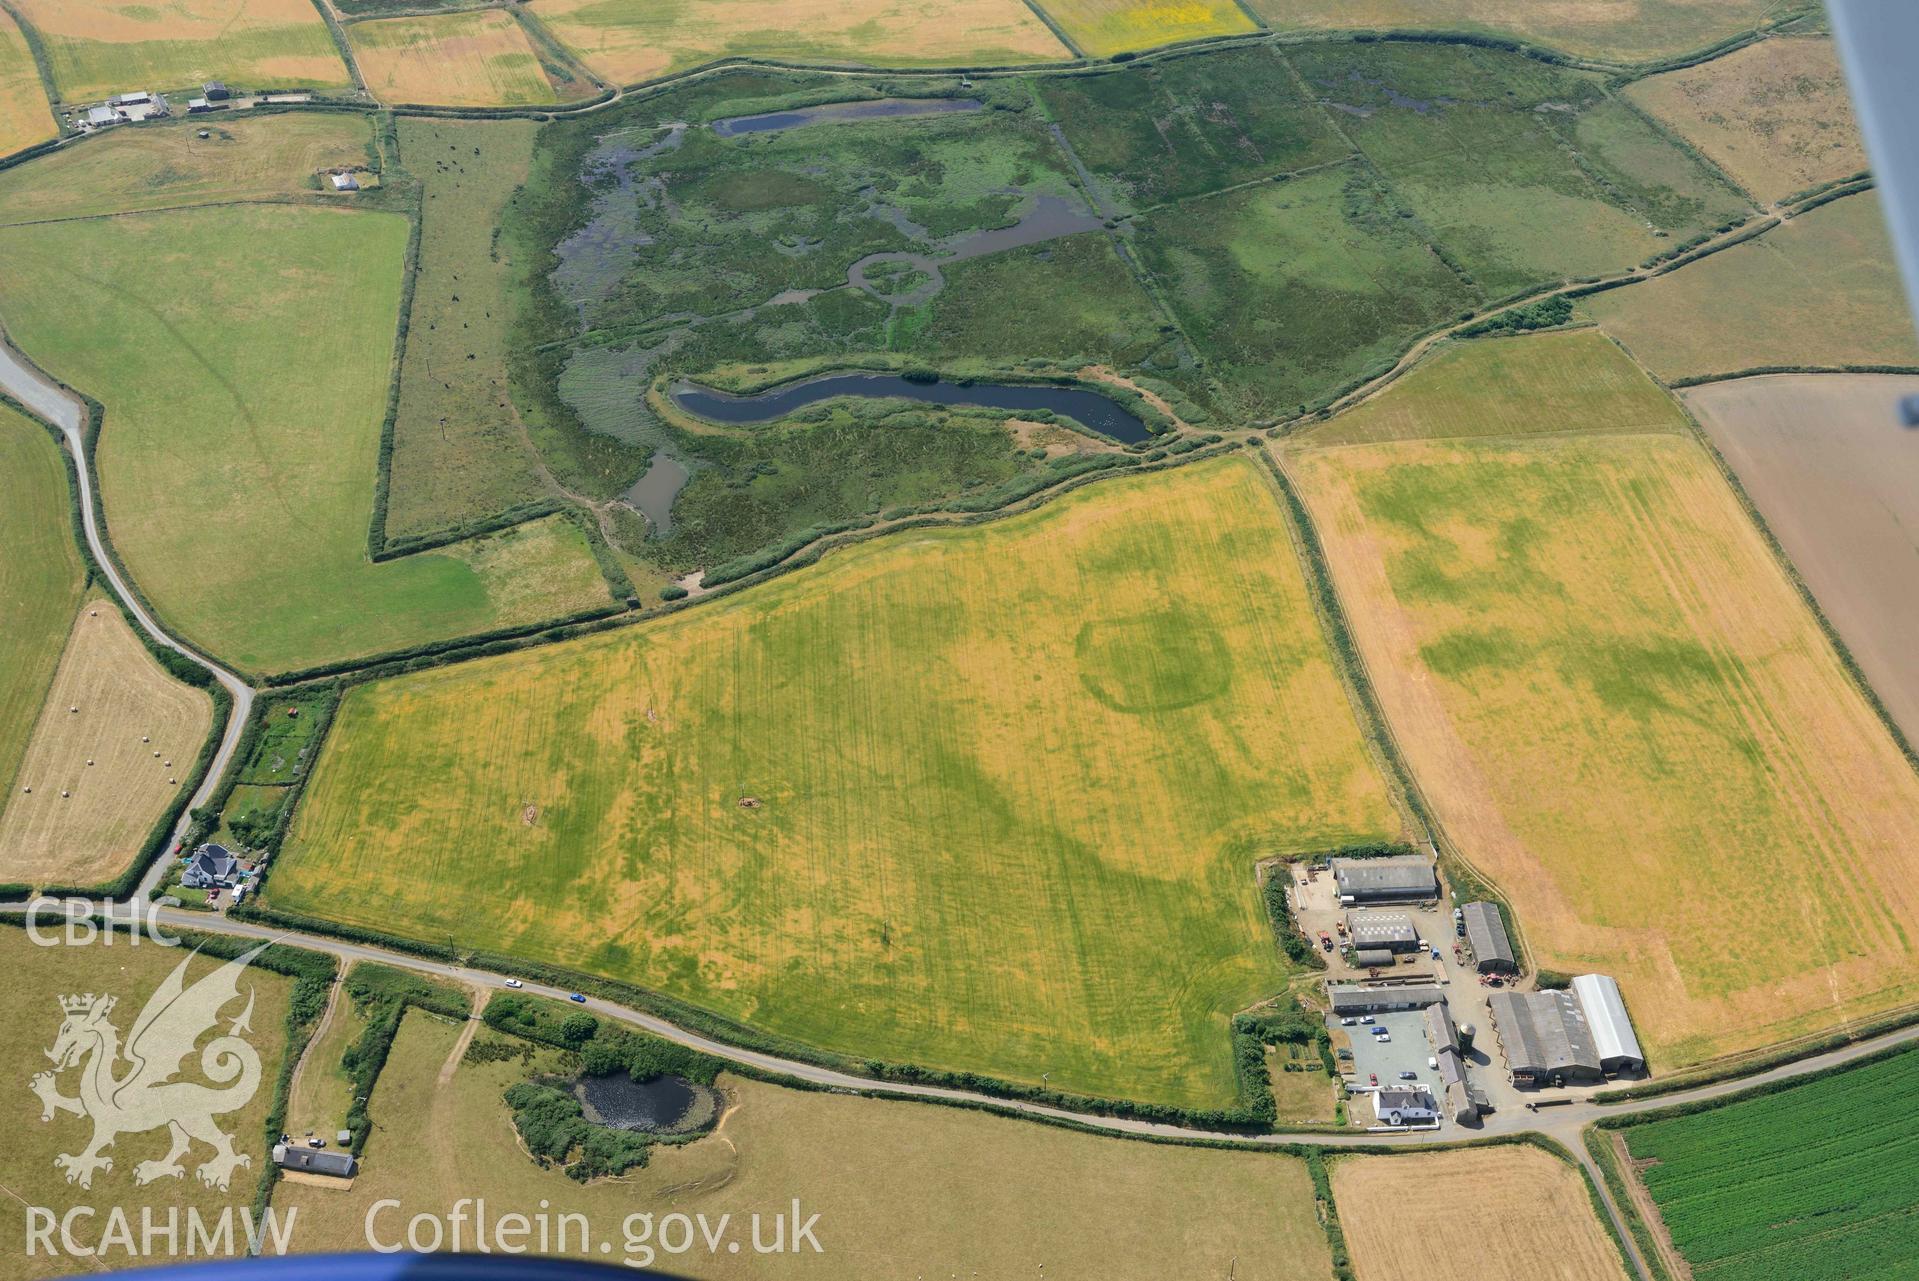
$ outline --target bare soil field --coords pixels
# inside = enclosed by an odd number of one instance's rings
[[[274,1193],[276,1208],[298,1208],[300,1250],[365,1250],[368,1209],[385,1197],[400,1202],[374,1220],[383,1241],[421,1210],[441,1214],[460,1196],[483,1197],[492,1211],[586,1215],[612,1253],[584,1252],[709,1281],[831,1277],[838,1281],[888,1281],[918,1277],[1056,1277],[1131,1281],[1234,1276],[1240,1281],[1323,1281],[1332,1266],[1304,1162],[1278,1154],[1212,1151],[1095,1137],[976,1112],[806,1091],[721,1076],[726,1105],[716,1132],[684,1146],[655,1148],[647,1167],[582,1186],[557,1169],[539,1169],[520,1145],[501,1094],[513,1083],[559,1064],[555,1052],[537,1048],[533,1062],[482,1058],[526,1043],[485,1030],[445,1083],[441,1071],[463,1031],[459,1025],[408,1012],[369,1105],[374,1127],[363,1172],[349,1192],[281,1184]],[[747,1235],[750,1216],[787,1210],[795,1196],[817,1223],[822,1253],[666,1252],[658,1236],[629,1245],[619,1231],[628,1215],[704,1214],[709,1225],[730,1213],[735,1236]]]
[[[1330,1170],[1335,1202],[1358,1281],[1482,1281],[1486,1278],[1551,1278],[1555,1281],[1627,1281],[1619,1246],[1595,1215],[1583,1176],[1573,1167],[1536,1147],[1508,1145],[1449,1152],[1335,1158]]]
[[[1846,671],[1776,558],[1701,445],[1687,436],[1674,405],[1674,430],[1636,435],[1558,434],[1304,448],[1283,455],[1307,502],[1389,723],[1442,824],[1477,868],[1507,893],[1542,968],[1615,974],[1655,1068],[1668,1070],[1788,1039],[1919,998],[1919,849],[1910,837],[1919,779]],[[1423,392],[1418,370],[1385,394],[1416,400]]]
[[[1780,6],[1772,0],[1250,0],[1251,7],[1278,30],[1303,28],[1349,30],[1416,29],[1491,32],[1540,42],[1570,53],[1625,62],[1645,61],[1696,49],[1754,27]]]
[[[1014,64],[1068,59],[1070,53],[1022,0],[790,0],[775,7],[752,0],[536,0],[528,10],[601,77],[621,83],[635,83],[730,56],[761,56],[801,61],[893,65]]]
[[[515,106],[556,102],[556,94],[524,29],[510,13],[494,9],[357,22],[346,28],[358,64],[371,92],[384,102],[456,106]]]
[[[1867,162],[1845,82],[1832,41],[1823,37],[1789,37],[1765,40],[1709,62],[1637,81],[1625,90],[1627,96],[1683,135],[1762,202],[1771,202],[1865,169]]]
[[[1919,738],[1919,530],[1919,435],[1898,426],[1892,412],[1899,396],[1919,394],[1919,378],[1884,375],[1778,375],[1718,383],[1687,390],[1682,396],[1731,467],[1910,743]]]
[[[16,0],[18,11],[43,38],[61,96],[69,102],[88,102],[126,91],[181,89],[217,78],[250,88],[345,86],[349,81],[347,69],[317,8],[308,0],[173,0],[163,5],[131,0]]]
[[[1919,365],[1919,349],[1876,196],[1869,192],[1843,198],[1799,216],[1763,235],[1651,280],[1582,299],[1581,306],[1655,374],[1667,380],[1732,373],[1770,366]]]
[[[87,884],[106,880],[124,870],[191,768],[211,727],[212,705],[208,695],[174,680],[153,660],[116,607],[97,596],[83,604],[0,818],[0,882]]]
[[[0,9],[0,157],[56,137],[58,130],[29,48],[17,25],[8,13]]]

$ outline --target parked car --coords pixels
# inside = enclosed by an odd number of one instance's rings
[[[1437,1071],[1439,1065],[1436,1056],[1429,1056],[1428,1063],[1429,1069]]]
[[[1343,1017],[1341,1020],[1341,1026],[1350,1027],[1355,1025],[1356,1019],[1352,1017]]]
[[[1382,1026],[1372,1026],[1369,1030],[1376,1038],[1389,1035],[1389,1030]]]
[[[1441,960],[1441,955],[1440,950],[1436,947],[1431,948],[1431,959],[1437,961]]]
[[[523,982],[516,978],[509,978],[504,981],[504,986],[513,989],[518,989],[523,987]]]
[[[1411,1070],[1403,1070],[1398,1074],[1400,1080],[1407,1081],[1416,1081],[1418,1078],[1417,1073]]]
[[[1320,932],[1319,939],[1323,950],[1329,953],[1334,950],[1334,945],[1331,936],[1324,932]]]
[[[1376,1073],[1372,1074],[1369,1074],[1369,1079],[1371,1086],[1378,1086],[1378,1077]]]
[[[1387,1044],[1391,1042],[1391,1037],[1390,1033],[1382,1029],[1380,1033],[1376,1038],[1376,1044]]]
[[[587,998],[581,993],[575,992],[570,995],[569,999],[574,1002],[584,1004]]]
[[[1363,1025],[1369,1025],[1374,1023],[1374,1018],[1370,1015],[1363,1015],[1359,1017],[1359,1023]]]

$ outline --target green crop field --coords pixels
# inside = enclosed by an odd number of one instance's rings
[[[83,569],[72,533],[70,495],[60,448],[40,424],[0,405],[0,529],[0,546],[8,549],[0,564],[0,614],[7,622],[0,635],[0,745],[0,810],[7,794],[57,666],[81,598]]]
[[[514,268],[496,231],[504,206],[529,173],[536,123],[513,120],[480,122],[410,118],[397,122],[402,165],[422,182],[423,226],[395,437],[386,533],[396,538],[460,525],[545,496],[506,387],[506,336],[512,303],[508,291]]]
[[[1255,894],[1252,864],[1262,855],[1391,837],[1399,826],[1326,652],[1274,494],[1254,464],[1234,459],[1083,488],[1030,514],[984,526],[870,541],[758,589],[654,624],[357,688],[347,696],[266,893],[274,906],[428,940],[457,939],[635,982],[826,1049],[987,1073],[1068,1090],[1213,1108],[1233,1101],[1227,1018],[1287,979]]]
[[[1692,1114],[1629,1127],[1623,1132],[1637,1170],[1695,1281],[1776,1281],[1781,1278],[1887,1281],[1908,1276],[1919,1253],[1919,1134],[1902,1125],[1888,1125],[1919,1085],[1919,1052],[1909,1050],[1885,1060],[1821,1076],[1789,1089]]]
[[[1855,685],[1758,531],[1672,402],[1654,413],[1658,392],[1612,343],[1593,333],[1479,341],[1404,378],[1360,409],[1386,442],[1287,449],[1285,459],[1311,510],[1382,707],[1426,797],[1473,864],[1508,896],[1541,968],[1615,974],[1653,1064],[1668,1069],[1754,1048],[1909,1003],[1919,996],[1919,906],[1909,819],[1919,808],[1919,779]],[[1460,438],[1461,407],[1475,375],[1494,405],[1531,348],[1542,356],[1510,398],[1530,406],[1532,433]],[[1552,369],[1577,355],[1610,368],[1582,378],[1554,378]],[[1418,439],[1391,406],[1443,438]],[[1711,893],[1673,893],[1674,885],[1711,886]]]
[[[194,87],[215,78],[258,89],[346,87],[350,82],[347,69],[318,10],[307,0],[173,0],[161,5],[133,0],[16,0],[15,7],[43,38],[61,96],[69,102],[85,102],[140,88],[156,91]]]
[[[0,309],[16,342],[50,370],[108,407],[97,458],[110,530],[132,574],[166,618],[217,655],[255,671],[283,670],[571,612],[606,602],[606,587],[578,529],[560,518],[433,553],[375,565],[365,556],[381,420],[387,396],[407,223],[394,215],[265,205],[183,211],[0,229],[0,251],[12,265],[0,281]]]
[[[1286,413],[1395,358],[1414,336],[1476,302],[1476,296],[1439,258],[1362,166],[1353,164],[1164,208],[1143,219],[1138,242],[1142,256],[1238,412],[1253,417]]]
[[[1666,379],[1729,373],[1764,366],[1813,366],[1855,364],[1919,364],[1919,348],[1876,196],[1869,192],[1838,200],[1801,215],[1759,237],[1687,265],[1651,281],[1595,295],[1580,304],[1654,373]]]
[[[253,117],[225,115],[214,124],[195,117],[112,131],[0,174],[0,225],[215,203],[276,199],[320,190],[316,174],[333,167],[370,165],[372,136],[367,115],[347,112],[304,112]]]

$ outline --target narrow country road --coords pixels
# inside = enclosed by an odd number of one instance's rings
[[[232,698],[233,705],[218,748],[173,833],[169,849],[181,839],[191,822],[191,811],[208,804],[229,767],[251,711],[255,691],[243,680],[165,632],[130,589],[106,549],[96,519],[91,475],[84,448],[88,413],[85,403],[32,364],[0,336],[0,389],[60,431],[74,460],[84,534],[92,556],[117,597],[153,641],[209,671]],[[133,898],[144,902],[164,877],[170,859],[162,855],[147,870]]]

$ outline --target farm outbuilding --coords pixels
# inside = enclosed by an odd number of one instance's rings
[[[351,192],[360,190],[359,185],[353,174],[335,174],[330,177],[331,184],[336,191]]]
[[[358,1174],[358,1161],[350,1152],[313,1149],[285,1143],[273,1145],[271,1156],[275,1164],[284,1170],[350,1180]]]
[[[1403,902],[1429,901],[1438,898],[1438,880],[1432,863],[1422,857],[1410,856],[1361,859],[1335,858],[1328,861],[1342,903]]]
[[[1644,1070],[1645,1058],[1632,1028],[1617,982],[1608,975],[1589,974],[1574,978],[1571,987],[1584,1012],[1597,1050],[1601,1067],[1607,1074]]]
[[[1420,1124],[1435,1122],[1439,1116],[1438,1108],[1432,1096],[1423,1090],[1405,1089],[1381,1089],[1373,1095],[1376,1118],[1384,1125]]]
[[[1458,1035],[1447,1004],[1441,1001],[1425,1009],[1426,1032],[1436,1054],[1460,1049]]]
[[[1396,954],[1386,948],[1365,948],[1354,951],[1353,963],[1357,968],[1366,969],[1389,967],[1396,963]]]
[[[1467,939],[1472,951],[1478,973],[1518,973],[1517,960],[1498,905],[1491,902],[1479,901],[1466,904],[1462,910]]]
[[[1530,993],[1494,992],[1489,1001],[1493,1024],[1515,1084],[1537,1086],[1603,1079],[1604,1071],[1596,1042],[1578,998],[1572,991],[1547,991]]]
[[[1416,951],[1420,936],[1409,914],[1403,913],[1368,911],[1356,911],[1348,915],[1348,934],[1354,947],[1361,950],[1381,949],[1391,952]]]
[[[1384,1011],[1420,1009],[1445,1000],[1445,993],[1433,984],[1409,984],[1400,986],[1351,986],[1329,985],[1327,989],[1331,1013],[1342,1016]]]
[[[203,86],[203,96],[210,101],[224,101],[229,99],[231,95],[228,85],[222,82],[206,82]]]

